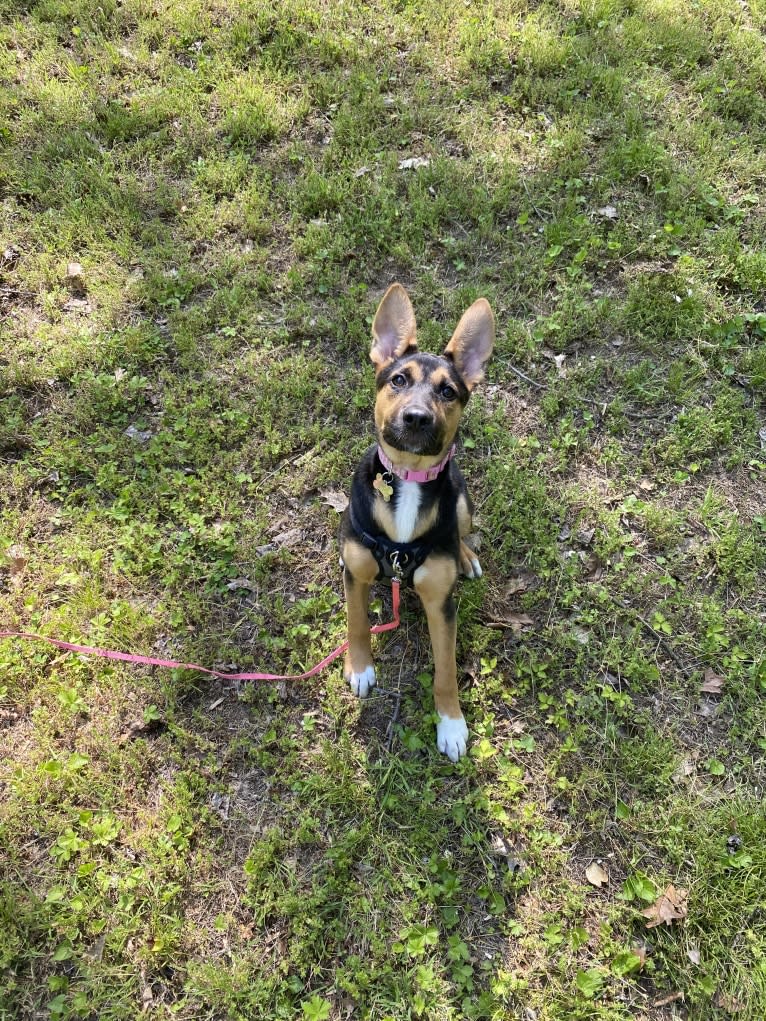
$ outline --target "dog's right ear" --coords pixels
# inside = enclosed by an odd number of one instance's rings
[[[389,363],[409,351],[416,349],[416,323],[412,305],[405,289],[400,283],[394,283],[389,288],[379,304],[372,326],[373,343],[370,353],[370,357],[375,367],[376,375]]]

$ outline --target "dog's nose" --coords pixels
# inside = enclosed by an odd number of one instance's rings
[[[402,417],[405,424],[409,427],[417,429],[424,429],[433,425],[434,419],[432,414],[427,410],[414,407],[404,409]]]

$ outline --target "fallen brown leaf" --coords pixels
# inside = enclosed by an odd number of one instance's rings
[[[25,550],[20,545],[11,545],[6,551],[6,556],[10,562],[10,574],[12,578],[21,573],[26,565],[28,561]]]
[[[341,491],[337,490],[328,489],[320,490],[320,495],[322,498],[322,502],[329,506],[337,512],[342,513],[347,508],[349,501],[347,495]]]
[[[519,575],[509,579],[503,591],[505,597],[509,597],[515,594],[527,592],[529,585],[529,578],[523,575]]]
[[[701,692],[712,694],[721,694],[725,683],[725,677],[715,674],[711,668],[707,668],[704,673],[703,681],[700,687]]]
[[[281,532],[273,537],[272,542],[275,546],[291,547],[297,544],[302,539],[302,531],[298,528],[294,528]]]
[[[653,1007],[662,1007],[684,999],[684,995],[682,991],[676,991],[666,996],[656,1000],[652,1004]]]
[[[692,775],[696,772],[696,764],[694,759],[690,758],[686,758],[681,761],[672,775],[673,782],[677,783],[681,783],[688,777]]]
[[[729,994],[719,991],[714,998],[714,1004],[729,1014],[738,1013],[744,1009],[744,1004],[733,996]]]
[[[662,924],[670,925],[674,921],[686,918],[688,911],[688,891],[669,885],[666,889],[649,908],[640,913],[648,919],[646,928],[652,928]]]
[[[524,628],[534,626],[534,620],[526,614],[522,613],[509,613],[501,620],[488,622],[486,626],[493,629],[497,629],[501,630],[508,629],[512,630],[516,633],[520,633]]]
[[[600,888],[609,883],[609,878],[607,872],[603,869],[601,865],[594,861],[585,869],[585,875],[588,882],[596,888]]]
[[[228,582],[226,586],[229,591],[234,591],[240,589],[242,590],[255,591],[255,586],[249,579],[242,577],[236,578]]]
[[[579,556],[587,573],[584,577],[584,581],[591,582],[600,581],[604,574],[604,565],[600,558],[594,553],[586,554],[585,551],[580,551]]]

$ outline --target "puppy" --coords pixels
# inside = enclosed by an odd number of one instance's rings
[[[342,520],[340,537],[348,620],[348,642],[344,671],[353,692],[364,699],[375,684],[368,616],[369,593],[372,582],[385,576],[413,585],[425,608],[434,659],[434,700],[438,718],[437,748],[455,762],[467,751],[468,730],[459,705],[456,666],[456,610],[453,594],[459,572],[470,578],[481,577],[480,562],[463,540],[471,530],[473,508],[464,479],[453,458],[459,421],[472,390],[480,381],[494,345],[495,326],[493,313],[486,299],[479,299],[464,313],[441,357],[417,351],[415,316],[406,290],[396,282],[388,290],[378,306],[372,328],[373,341],[370,356],[375,368],[377,392],[374,413],[377,441],[366,453],[354,475],[350,502]]]

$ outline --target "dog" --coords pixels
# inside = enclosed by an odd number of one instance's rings
[[[340,543],[348,624],[348,647],[343,672],[354,694],[365,699],[375,684],[368,614],[369,593],[372,582],[387,576],[413,586],[425,608],[434,659],[434,699],[437,715],[437,748],[455,763],[467,751],[468,729],[459,704],[456,664],[456,609],[453,594],[459,573],[474,579],[483,574],[478,560],[464,540],[471,530],[473,508],[463,477],[453,457],[460,418],[473,389],[481,381],[495,342],[495,319],[487,299],[478,299],[463,315],[441,357],[417,351],[414,309],[404,287],[395,282],[383,296],[373,321],[371,359],[375,369],[377,394],[374,409],[377,442],[367,450],[353,477],[350,500],[341,522]]]

